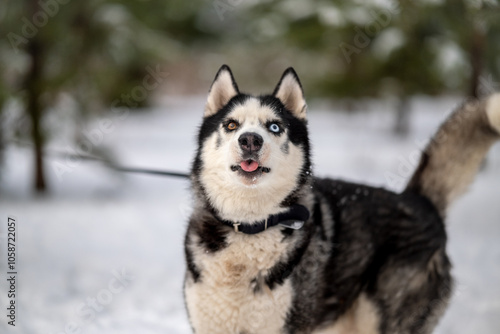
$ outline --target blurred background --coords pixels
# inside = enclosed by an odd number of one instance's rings
[[[218,68],[225,63],[231,67],[241,90],[255,94],[271,92],[285,68],[292,65],[300,76],[309,105],[311,135],[316,173],[401,190],[417,163],[418,154],[440,122],[460,102],[471,97],[482,97],[500,90],[500,3],[496,0],[354,0],[350,1],[258,0],[88,0],[7,0],[0,2],[0,202],[1,275],[7,274],[5,250],[7,218],[14,215],[19,223],[19,263],[18,326],[8,326],[2,314],[0,333],[190,333],[182,298],[183,261],[182,240],[191,203],[188,183],[185,179],[121,173],[108,167],[112,165],[188,172],[195,148],[195,135],[201,119],[205,96]],[[497,333],[500,326],[500,206],[500,147],[495,145],[470,192],[453,207],[449,216],[450,252],[458,285],[452,303],[437,333]],[[7,305],[5,278],[1,278],[0,305]]]

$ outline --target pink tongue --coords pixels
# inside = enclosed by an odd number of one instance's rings
[[[248,161],[242,161],[240,165],[243,170],[247,172],[251,172],[256,171],[259,166],[259,164],[255,161],[251,160],[250,164]]]

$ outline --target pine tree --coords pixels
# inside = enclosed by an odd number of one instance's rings
[[[193,27],[197,11],[196,2],[154,0],[145,3],[132,0],[113,1],[97,0],[71,2],[67,0],[19,0],[0,3],[0,16],[4,39],[0,47],[13,58],[25,60],[16,73],[9,72],[21,84],[9,92],[6,86],[0,86],[0,111],[8,99],[14,99],[21,103],[31,123],[30,139],[33,145],[33,154],[35,163],[34,186],[37,191],[43,191],[48,187],[45,179],[44,148],[52,129],[44,128],[44,118],[56,108],[60,95],[65,94],[75,101],[80,119],[86,119],[109,111],[126,92],[143,92],[140,88],[146,75],[157,68],[159,63],[179,57],[182,45],[178,43],[175,35],[180,32],[187,39],[203,34]],[[137,108],[147,101],[143,96],[139,96],[126,107]],[[4,81],[7,74],[3,71],[0,82]],[[191,29],[184,33],[184,27]]]

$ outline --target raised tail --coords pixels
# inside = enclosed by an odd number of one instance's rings
[[[419,193],[429,198],[435,205],[444,218],[449,204],[465,191],[474,178],[483,160],[489,149],[496,140],[500,139],[500,92],[484,100],[476,100],[467,102],[455,110],[441,126],[423,152],[419,165],[407,186],[407,190]]]

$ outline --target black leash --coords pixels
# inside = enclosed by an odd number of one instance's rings
[[[183,178],[190,178],[189,174],[178,172],[159,170],[140,168],[135,168],[125,167],[114,165],[110,165],[108,164],[107,166],[115,170],[122,172],[134,173],[147,174],[163,176],[167,176]]]
[[[166,176],[184,178],[189,179],[190,175],[186,173],[171,171],[153,169],[143,168],[130,167],[118,165],[111,162],[107,160],[97,157],[89,155],[74,154],[68,153],[58,152],[58,155],[64,155],[64,157],[69,157],[78,159],[83,160],[97,161],[103,163],[107,167],[114,170],[121,172],[130,173],[145,174],[162,176]]]
[[[118,165],[108,160],[95,156],[88,154],[75,154],[61,151],[53,149],[44,149],[44,155],[47,156],[61,158],[68,158],[77,159],[83,161],[95,161],[103,163],[107,167],[114,170],[121,172],[153,175],[175,177],[189,179],[190,175],[186,173],[173,171],[152,169],[144,168],[130,167]],[[19,141],[10,141],[15,142],[24,146],[33,146],[29,143]]]

